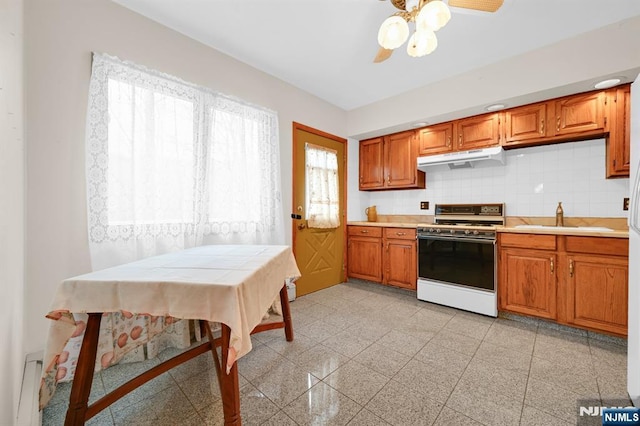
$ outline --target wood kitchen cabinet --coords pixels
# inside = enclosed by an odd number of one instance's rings
[[[425,155],[439,154],[451,152],[453,148],[452,137],[453,139],[453,125],[452,121],[447,123],[431,126],[418,130],[418,140],[419,150],[418,154],[422,156]]]
[[[490,114],[485,114],[455,121],[455,139],[457,142],[456,150],[461,151],[500,145],[500,113],[492,113]]]
[[[627,335],[628,291],[628,240],[624,239],[566,236],[566,255],[563,259],[568,271],[566,291],[565,311],[566,315],[565,321],[570,324],[587,328],[600,330],[621,335]]]
[[[416,290],[417,276],[417,249],[416,230],[409,228],[384,228],[383,247],[383,283],[389,285],[400,287],[411,290]]]
[[[500,234],[500,241],[499,296],[499,309],[550,319],[556,319],[556,303],[557,299],[556,270],[557,258],[556,251],[556,237],[551,235],[515,234]]]
[[[359,147],[359,186],[361,190],[382,188],[384,184],[384,166],[383,161],[384,157],[383,142],[383,138],[379,137],[373,139],[361,141]]]
[[[359,172],[360,170],[359,186],[360,190],[407,189],[425,188],[425,173],[416,168],[417,152],[416,131],[407,131],[360,142]]]
[[[547,117],[547,102],[528,105],[511,109],[504,112],[505,120],[505,131],[503,145],[507,146],[512,145],[516,145],[533,140],[544,138],[546,134],[545,126]]]
[[[605,110],[606,104],[608,99],[605,91],[597,91],[588,93],[569,96],[550,101],[549,113],[553,115],[549,117],[548,136],[574,135],[593,132],[598,133],[606,131]]]
[[[382,282],[382,228],[371,226],[348,226],[347,271],[348,277],[358,278],[378,282]]]
[[[611,114],[610,131],[606,141],[607,149],[607,178],[616,177],[629,177],[630,171],[630,84],[611,89],[611,97],[613,101],[610,105],[611,110],[616,112]]]
[[[499,310],[508,311],[553,320],[559,323],[623,336],[627,334],[628,288],[628,240],[620,238],[530,234],[517,234],[501,233],[498,238],[500,255],[498,286]]]

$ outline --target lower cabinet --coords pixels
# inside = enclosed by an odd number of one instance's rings
[[[417,249],[416,230],[405,228],[384,228],[383,253],[383,283],[389,285],[400,287],[416,291],[417,273]]]
[[[622,335],[627,335],[628,287],[628,240],[619,238],[500,233],[499,238],[500,262],[498,283],[499,305],[500,310],[539,317],[582,328]]]
[[[382,228],[371,226],[348,226],[347,271],[348,276],[377,282],[382,282]]]
[[[417,270],[417,253],[416,230],[412,228],[403,228],[368,226],[348,226],[348,238],[347,271],[348,276],[412,290],[416,290]]]
[[[556,319],[556,283],[555,266],[557,262],[555,253],[541,250],[506,248],[501,251],[500,262],[500,274],[502,278],[502,286],[500,305],[502,309],[549,319]]]

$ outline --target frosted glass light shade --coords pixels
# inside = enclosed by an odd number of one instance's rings
[[[428,29],[432,31],[437,31],[446,25],[449,21],[451,17],[451,13],[450,10],[446,4],[440,0],[433,0],[423,6],[416,18],[416,26],[418,30],[424,30]]]
[[[407,52],[409,56],[418,57],[424,56],[433,52],[437,47],[437,38],[434,32],[430,30],[417,30],[411,37],[407,45]]]
[[[378,42],[384,49],[394,49],[402,45],[407,40],[409,33],[409,27],[407,22],[400,16],[392,16],[388,18],[381,24],[378,35]]]

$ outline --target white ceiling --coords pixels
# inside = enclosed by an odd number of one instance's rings
[[[640,0],[505,0],[500,11],[490,14],[454,9],[450,23],[437,33],[439,45],[435,53],[421,58],[411,58],[406,53],[406,44],[396,50],[390,59],[380,64],[371,62],[378,50],[377,33],[381,21],[396,11],[390,1],[368,0],[113,0],[120,4],[254,67],[285,81],[347,111],[456,75],[524,53],[582,33],[640,15]]]

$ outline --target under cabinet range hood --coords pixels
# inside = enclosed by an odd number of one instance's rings
[[[417,168],[425,172],[428,167],[448,165],[450,169],[473,167],[473,163],[479,161],[496,163],[497,164],[504,164],[504,151],[502,147],[493,147],[464,151],[435,155],[425,156],[417,158]]]

